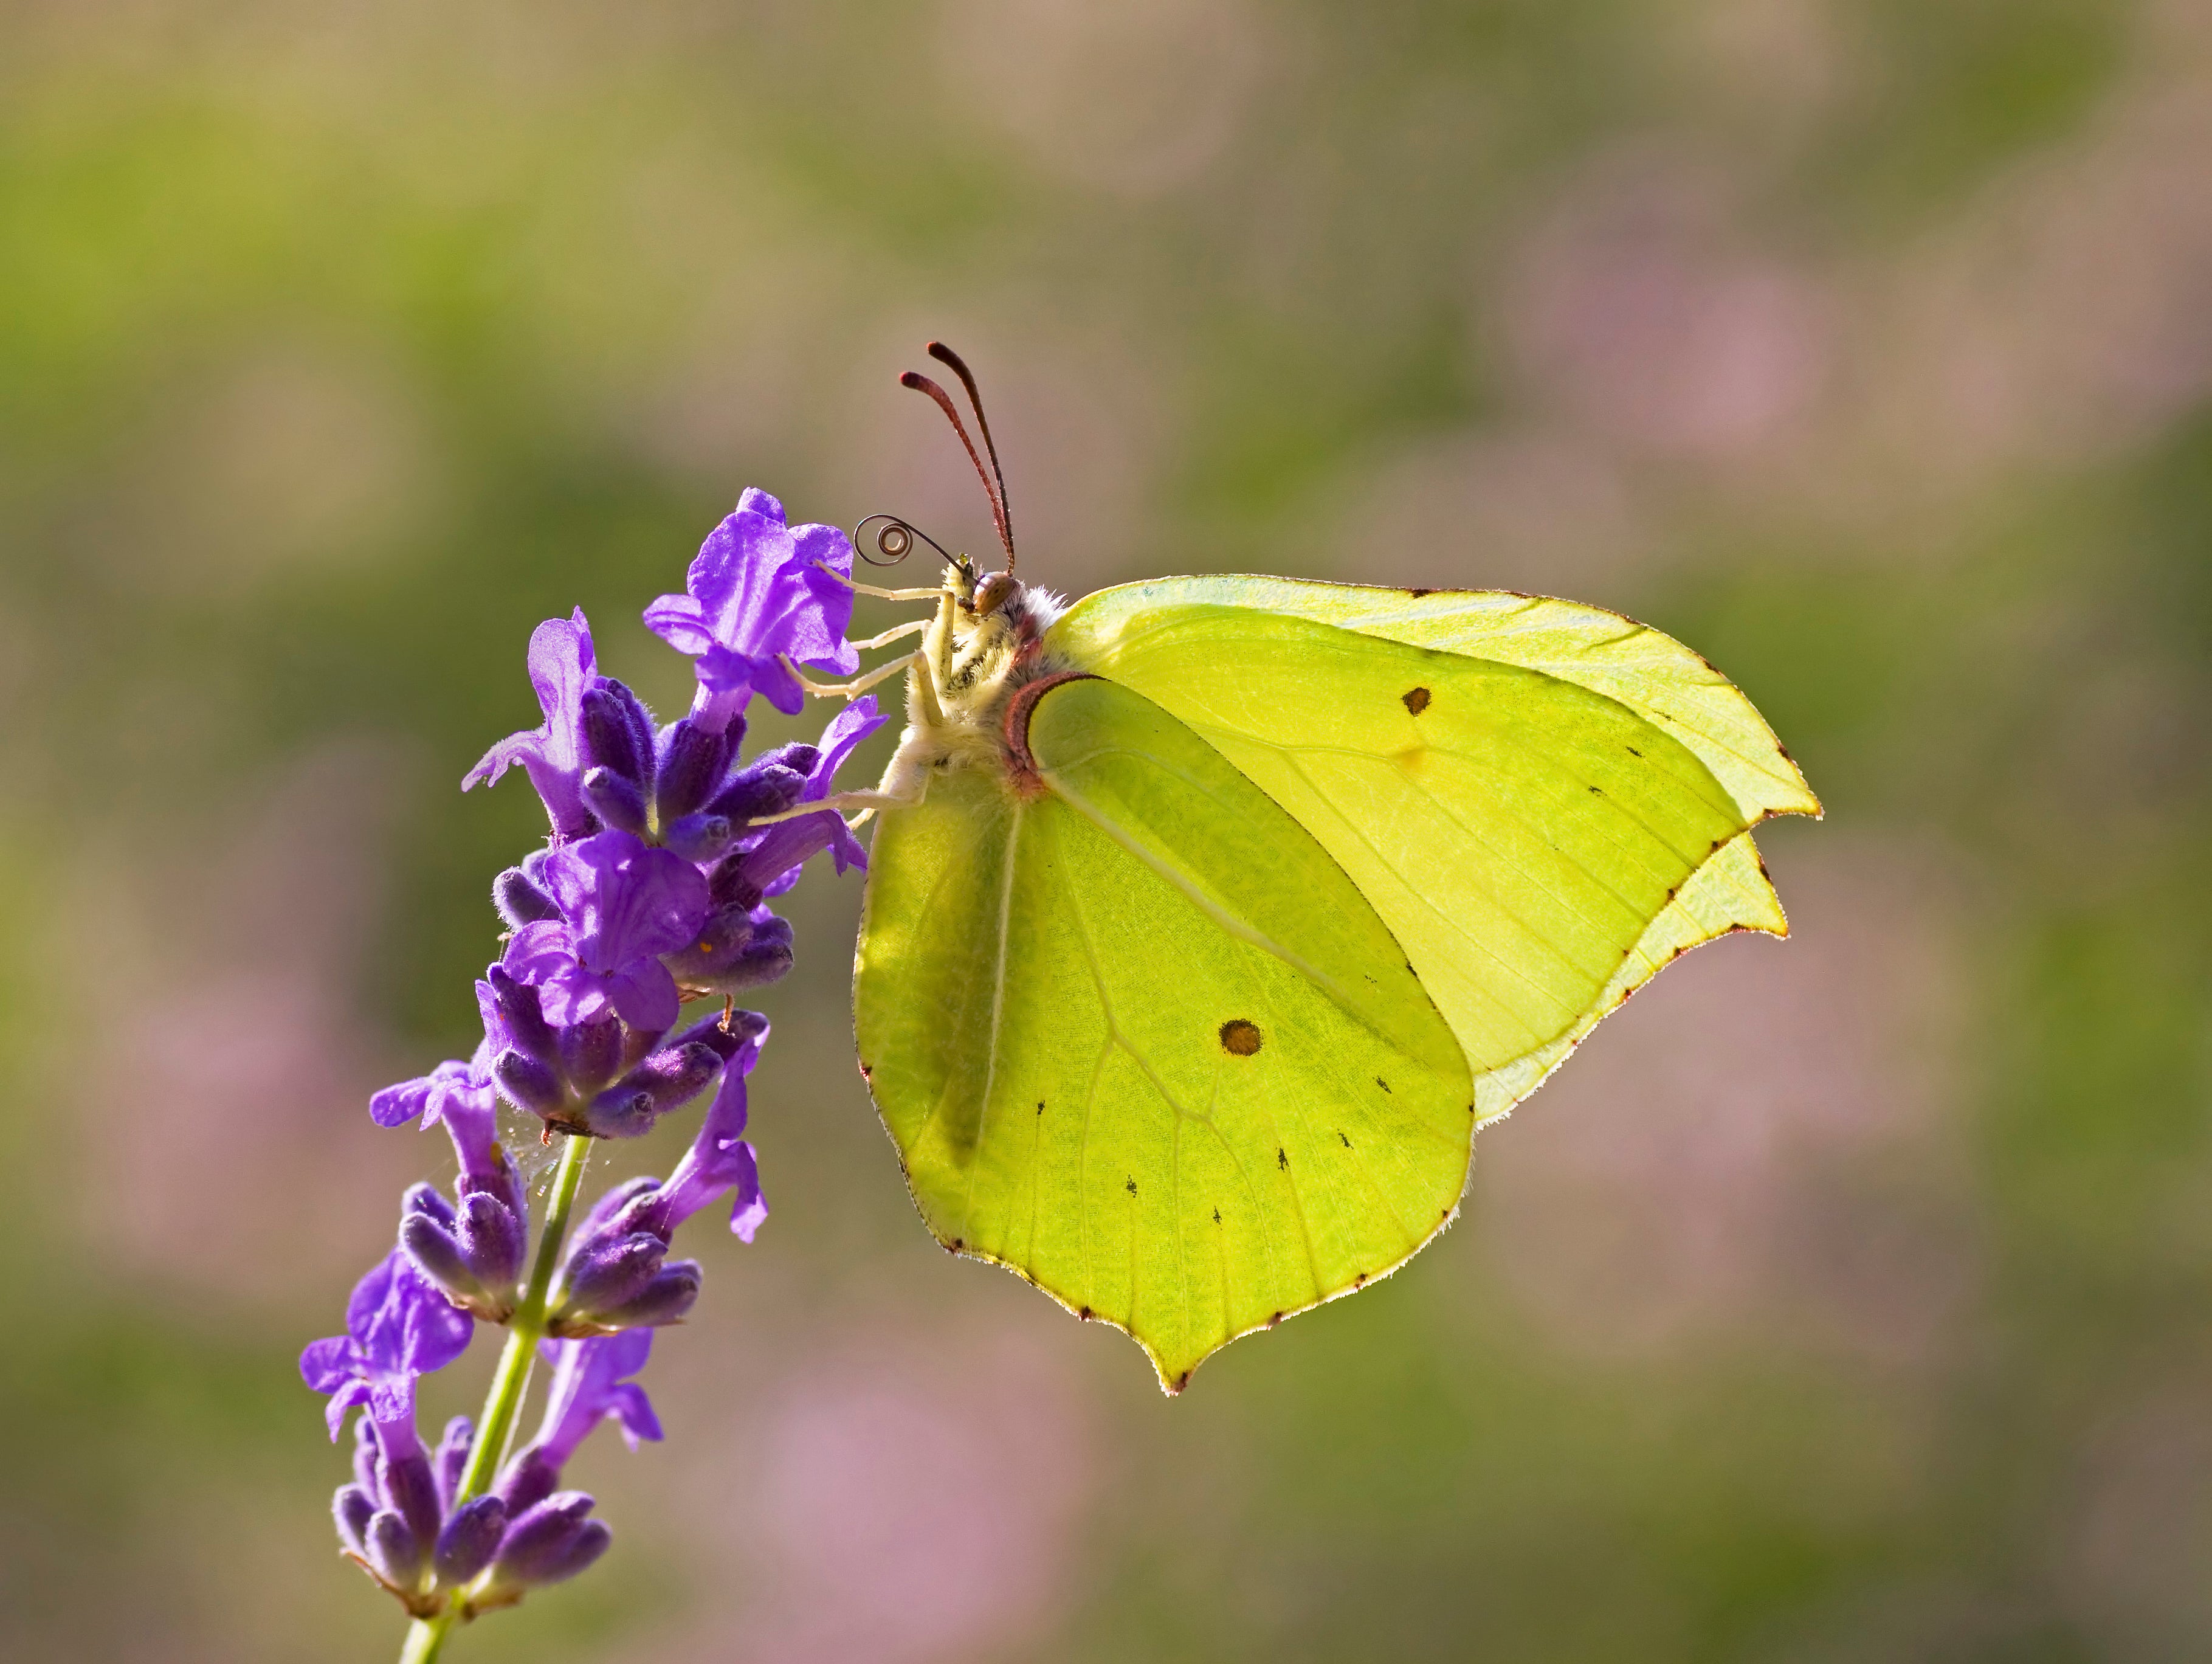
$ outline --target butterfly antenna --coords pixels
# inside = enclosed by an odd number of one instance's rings
[[[927,348],[930,355],[950,366],[960,378],[973,406],[989,459],[989,468],[970,437],[954,402],[939,383],[916,372],[908,371],[900,377],[901,386],[927,393],[939,404],[963,444],[983,485],[991,505],[995,527],[1008,558],[1008,572],[1015,568],[1016,556],[1003,478],[975,377],[957,354],[940,342],[930,342]]]

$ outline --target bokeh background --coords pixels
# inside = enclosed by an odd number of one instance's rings
[[[1732,938],[1688,958],[1602,1027],[1534,1101],[1483,1137],[1465,1216],[1400,1277],[1224,1353],[1171,1404],[1129,1343],[930,1244],[853,1070],[845,993],[858,881],[811,875],[754,1101],[774,1218],[751,1248],[695,1226],[708,1292],[649,1372],[670,1437],[634,1456],[604,1435],[577,1463],[618,1534],[600,1570],[463,1636],[459,1660],[934,1661],[942,1660],[2160,1661],[2212,1655],[2212,9],[2197,0],[1013,0],[258,4],[16,0],[0,9],[0,1079],[11,1137],[0,1216],[0,1653],[21,1661],[377,1660],[397,1649],[400,1614],[333,1555],[325,1501],[346,1468],[293,1363],[388,1240],[403,1183],[451,1169],[444,1139],[373,1129],[366,1094],[471,1044],[470,977],[495,951],[486,881],[541,830],[527,787],[454,789],[488,742],[535,719],[521,658],[532,625],[583,604],[609,667],[672,710],[688,674],[636,621],[748,483],[823,521],[891,509],[968,547],[988,544],[981,496],[934,411],[892,382],[940,334],[981,368],[1033,576],[1064,588],[1209,569],[1550,591],[1627,611],[1697,645],[1751,692],[1803,763],[1830,813],[1763,835],[1795,939]],[[493,1354],[485,1340],[427,1393],[427,1420],[475,1400]]]

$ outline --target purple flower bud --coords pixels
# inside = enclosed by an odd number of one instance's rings
[[[493,898],[495,909],[510,929],[519,929],[528,923],[557,917],[558,910],[551,897],[535,882],[525,866],[504,869],[494,881]]]
[[[776,980],[791,970],[793,960],[793,934],[789,923],[759,905],[745,915],[748,930],[735,949],[690,962],[672,956],[669,962],[685,985],[702,994],[736,995]]]
[[[428,1544],[436,1535],[442,1510],[429,1458],[418,1448],[396,1454],[388,1451],[378,1466],[379,1496],[385,1507],[399,1514],[419,1544]]]
[[[473,1423],[465,1416],[456,1416],[449,1420],[432,1459],[434,1473],[437,1482],[441,1506],[449,1509],[457,1492],[473,1445],[474,1433]]]
[[[509,1518],[517,1518],[551,1495],[559,1484],[560,1467],[535,1443],[511,1459],[495,1489]]]
[[[564,1552],[546,1557],[533,1580],[539,1587],[556,1583],[574,1576],[589,1569],[611,1545],[611,1530],[604,1521],[594,1519],[586,1521],[568,1544]]]
[[[638,1295],[627,1302],[596,1313],[597,1324],[609,1331],[648,1328],[682,1321],[696,1301],[703,1281],[702,1270],[696,1261],[668,1261]]]
[[[597,1095],[585,1110],[584,1131],[592,1137],[611,1139],[623,1139],[641,1137],[650,1131],[657,1118],[651,1094],[637,1088],[611,1088]]]
[[[583,800],[603,824],[643,838],[650,828],[647,806],[641,788],[609,768],[592,768],[584,775],[580,788]]]
[[[586,758],[592,766],[608,769],[638,790],[641,800],[652,752],[650,720],[635,695],[620,681],[604,678],[582,696],[580,709]]]
[[[377,1509],[370,1496],[357,1484],[349,1484],[338,1487],[333,1500],[334,1522],[343,1547],[356,1555],[366,1558],[368,1551],[368,1529]]]
[[[614,1091],[643,1091],[651,1100],[655,1114],[665,1114],[690,1100],[714,1082],[722,1065],[722,1055],[712,1044],[693,1041],[659,1051],[625,1076]]]
[[[378,1493],[377,1464],[381,1454],[372,1418],[363,1417],[356,1423],[356,1439],[352,1464],[355,1484],[367,1495],[374,1498]]]
[[[404,1588],[415,1585],[422,1569],[422,1551],[416,1537],[398,1513],[388,1509],[377,1511],[371,1518],[365,1533],[366,1558],[380,1579],[395,1588]]]
[[[611,1016],[572,1025],[558,1031],[560,1067],[571,1091],[580,1096],[590,1094],[605,1085],[620,1069],[634,1031],[626,1032],[623,1025]],[[659,1030],[645,1031],[657,1037]]]
[[[786,809],[797,802],[817,754],[811,746],[791,746],[756,759],[737,772],[709,803],[708,809],[740,824]]]
[[[725,734],[687,718],[679,720],[671,727],[662,744],[655,793],[656,805],[664,825],[697,812],[718,787],[730,756],[730,744]]]
[[[455,1234],[464,1263],[485,1290],[501,1291],[509,1289],[520,1271],[527,1234],[523,1221],[505,1202],[489,1193],[476,1191],[463,1198]]]
[[[566,1095],[560,1078],[543,1063],[516,1050],[502,1052],[495,1062],[492,1071],[502,1094],[520,1108],[544,1118],[555,1116],[565,1107]]]
[[[727,816],[717,813],[698,812],[677,819],[665,827],[663,845],[685,860],[706,864],[720,856],[737,837],[738,828]]]
[[[680,984],[687,988],[702,989],[740,959],[754,938],[755,928],[750,905],[736,903],[717,907],[703,922],[692,942],[664,957],[664,961]]]
[[[473,1579],[491,1561],[506,1533],[507,1520],[507,1504],[495,1494],[477,1496],[455,1512],[438,1535],[432,1561],[440,1580],[456,1586]]]
[[[508,1527],[494,1563],[494,1575],[500,1583],[528,1587],[559,1582],[582,1570],[603,1553],[611,1536],[605,1524],[587,1518],[594,1502],[586,1492],[559,1492],[534,1506]]]
[[[453,1208],[434,1186],[426,1182],[418,1181],[404,1194],[402,1210],[403,1222],[410,1216],[420,1215],[448,1229],[455,1223],[455,1213]]]
[[[649,1198],[659,1189],[660,1180],[647,1174],[631,1178],[602,1193],[577,1228],[577,1240],[602,1231],[618,1236],[645,1227],[637,1221],[652,1217]]]
[[[584,1318],[604,1308],[622,1305],[641,1294],[660,1268],[669,1245],[655,1235],[641,1231],[619,1238],[604,1238],[582,1244],[564,1269],[562,1313]]]
[[[495,964],[486,971],[485,984],[489,989],[493,1009],[506,1035],[518,1049],[549,1065],[559,1065],[558,1037],[544,1018],[538,989],[516,981],[501,965]]]
[[[456,1196],[461,1198],[480,1193],[493,1198],[520,1221],[526,1219],[528,1208],[520,1174],[503,1148],[495,1148],[489,1173],[473,1173],[465,1169],[455,1181]]]
[[[398,1243],[416,1268],[457,1303],[472,1305],[486,1293],[483,1284],[472,1273],[452,1229],[425,1212],[411,1211],[403,1214],[398,1234]]]

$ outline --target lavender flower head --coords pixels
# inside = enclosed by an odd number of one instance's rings
[[[865,852],[834,808],[774,818],[831,796],[837,771],[884,719],[873,698],[858,699],[828,723],[817,745],[793,744],[740,758],[752,695],[795,714],[805,697],[793,665],[849,674],[852,546],[830,526],[790,526],[775,498],[749,490],[691,563],[686,594],[664,596],[646,612],[649,627],[696,662],[692,712],[662,728],[629,687],[600,674],[585,615],[545,621],[532,636],[527,664],[544,721],[493,746],[463,788],[523,767],[549,811],[548,844],[501,874],[492,892],[507,939],[476,986],[483,1038],[472,1054],[376,1093],[368,1107],[378,1125],[444,1126],[459,1164],[449,1193],[425,1181],[404,1194],[396,1246],[354,1291],[344,1334],[313,1342],[300,1359],[307,1383],[325,1394],[331,1437],[360,1406],[354,1477],[332,1503],[341,1547],[416,1619],[407,1656],[429,1660],[453,1626],[589,1567],[612,1540],[587,1493],[560,1489],[563,1469],[593,1428],[612,1421],[634,1448],[662,1431],[637,1375],[651,1355],[653,1330],[685,1318],[702,1290],[700,1265],[669,1258],[678,1227],[726,1197],[732,1231],[749,1242],[768,1214],[748,1128],[748,1082],[769,1025],[728,997],[780,976],[792,965],[792,927],[767,906],[823,850],[841,873],[865,864]],[[638,1137],[712,1088],[714,1095],[689,1146],[665,1181],[640,1177],[612,1187],[570,1224],[590,1138]],[[479,1425],[457,1417],[431,1452],[416,1429],[416,1383],[464,1351],[477,1320],[508,1326],[506,1353]],[[527,1191],[499,1131],[501,1100],[544,1122],[544,1143],[568,1136],[533,1255]],[[526,1393],[531,1346],[551,1368],[538,1435],[500,1466]],[[684,998],[722,996],[722,1009],[676,1032]]]
[[[849,582],[854,551],[848,537],[834,527],[814,524],[787,527],[782,504],[765,492],[749,488],[730,515],[708,536],[689,569],[686,594],[664,595],[645,610],[645,624],[678,650],[695,658],[698,690],[692,718],[719,732],[756,692],[787,716],[801,710],[805,692],[783,661],[842,674],[858,669],[858,654],[845,640],[854,601]]]

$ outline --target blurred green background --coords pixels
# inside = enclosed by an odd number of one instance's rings
[[[888,509],[971,549],[990,541],[980,493],[936,414],[892,381],[943,335],[984,375],[1030,574],[1060,588],[1209,569],[1549,591],[1630,612],[1695,644],[1752,693],[1829,807],[1763,836],[1796,937],[1726,940],[1668,972],[1482,1144],[1464,1217],[1400,1277],[1224,1354],[1171,1404],[1130,1344],[931,1245],[853,1070],[845,992],[859,881],[811,874],[754,1102],[773,1219],[751,1248],[695,1226],[708,1291],[648,1372],[670,1437],[634,1456],[602,1435],[573,1469],[617,1531],[602,1569],[462,1637],[462,1660],[2182,1661],[2212,1647],[2212,7],[2185,0],[1471,0],[433,4],[49,1],[0,5],[0,1078],[14,1129],[0,1240],[0,1653],[20,1660],[376,1660],[397,1650],[398,1611],[334,1556],[325,1502],[346,1469],[293,1364],[389,1239],[402,1185],[452,1167],[444,1140],[372,1128],[365,1095],[471,1044],[470,977],[495,951],[486,884],[543,826],[527,787],[454,790],[487,743],[534,718],[521,656],[535,622],[584,605],[610,669],[673,710],[689,672],[636,623],[747,484],[834,522]],[[426,1421],[475,1399],[493,1355],[485,1340],[427,1393]],[[684,1133],[622,1158],[664,1167]]]

